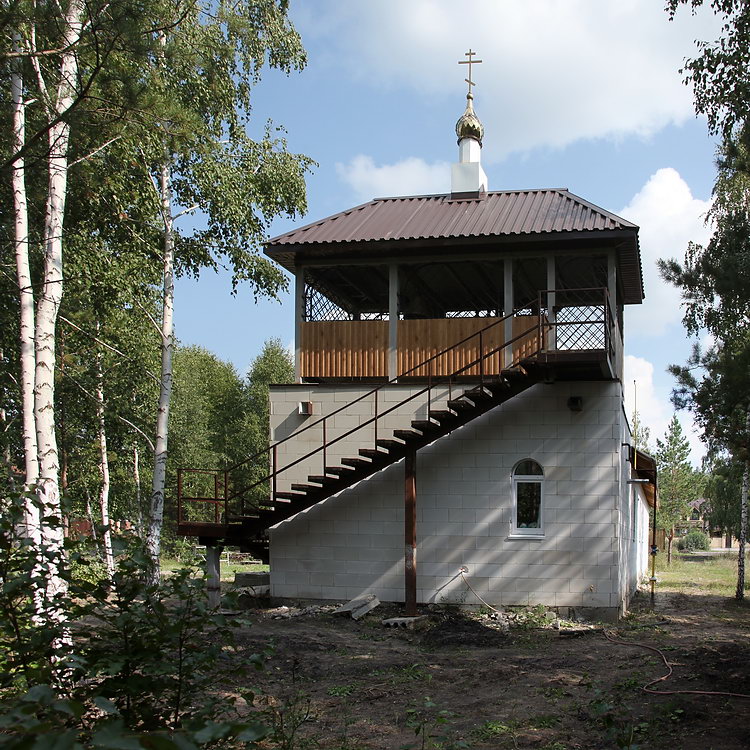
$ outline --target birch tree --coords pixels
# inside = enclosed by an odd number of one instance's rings
[[[160,50],[153,72],[153,90],[162,100],[172,103],[170,114],[143,155],[159,197],[162,223],[163,298],[159,334],[161,342],[162,364],[147,545],[153,564],[153,576],[158,579],[161,535],[164,513],[169,414],[172,384],[174,278],[176,273],[198,274],[201,269],[230,266],[235,290],[241,282],[249,282],[255,294],[275,295],[286,282],[280,271],[258,254],[270,222],[278,214],[294,215],[305,210],[304,174],[312,162],[308,158],[288,152],[285,139],[268,123],[257,140],[250,137],[251,91],[266,64],[288,72],[302,67],[305,60],[301,43],[288,18],[286,0],[244,0],[238,3],[223,0],[209,4],[196,3],[179,18],[165,21],[159,36]],[[199,228],[178,233],[177,220],[194,211],[198,213]]]

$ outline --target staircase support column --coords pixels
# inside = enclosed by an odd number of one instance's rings
[[[416,555],[416,450],[411,449],[406,453],[405,460],[405,616],[410,617],[417,616],[417,580]]]
[[[209,608],[214,609],[218,609],[220,605],[221,592],[220,587],[220,560],[223,547],[218,545],[206,545],[206,586]]]

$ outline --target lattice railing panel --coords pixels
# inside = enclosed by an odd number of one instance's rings
[[[352,320],[353,316],[325,295],[316,289],[310,286],[306,286],[304,294],[304,321],[345,321]]]
[[[468,311],[448,311],[444,314],[446,318],[474,318],[495,317],[499,316],[498,311],[494,310],[470,310]]]
[[[572,307],[556,307],[556,346],[558,350],[600,350],[606,347],[605,311],[604,306],[591,305]]]

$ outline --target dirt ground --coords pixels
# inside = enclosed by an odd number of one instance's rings
[[[658,653],[633,645],[614,644],[606,639],[604,626],[546,623],[542,610],[520,617],[507,634],[489,615],[441,608],[422,610],[429,615],[428,628],[415,632],[385,628],[382,619],[402,614],[396,606],[383,604],[357,622],[325,611],[274,620],[275,610],[261,607],[247,611],[251,625],[240,632],[239,643],[245,655],[270,649],[265,668],[253,674],[254,706],[277,731],[268,748],[320,748],[331,750],[422,748],[534,748],[541,750],[571,750],[579,748],[673,748],[677,750],[729,750],[750,747],[750,698],[698,695],[650,695],[641,688],[667,671]],[[611,637],[660,649],[674,669],[672,677],[653,686],[657,690],[725,691],[750,694],[750,606],[698,590],[690,594],[661,590],[652,610],[648,595],[638,595],[631,614],[616,626],[605,626]]]

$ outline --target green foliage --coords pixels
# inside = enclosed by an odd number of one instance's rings
[[[706,485],[705,494],[708,500],[708,520],[710,528],[718,530],[723,534],[730,534],[735,537],[739,536],[740,518],[740,490],[743,468],[742,464],[725,457],[713,462]]]
[[[275,384],[285,384],[294,382],[294,363],[288,350],[277,337],[266,341],[260,354],[252,362],[247,375],[247,387],[248,409],[243,431],[249,442],[247,457],[254,457],[237,472],[232,475],[236,487],[247,487],[258,482],[268,475],[269,467],[269,456],[267,450],[270,444],[269,425],[269,386]],[[266,500],[270,494],[265,482],[246,495],[251,504],[257,504]]]
[[[666,530],[668,538],[674,536],[675,527],[689,515],[689,502],[699,496],[701,488],[698,476],[689,463],[690,447],[677,418],[674,414],[663,440],[657,439],[656,455],[659,483],[659,503],[657,513],[657,527]]]
[[[731,135],[734,129],[750,117],[750,47],[748,43],[750,24],[750,7],[745,0],[710,0],[707,4],[702,0],[667,0],[666,7],[672,19],[680,5],[689,5],[693,11],[705,4],[721,19],[721,37],[714,41],[697,41],[698,57],[687,60],[682,71],[686,76],[686,83],[692,83],[696,113],[707,115],[710,130],[714,133],[721,132],[725,137]]]
[[[678,540],[678,549],[687,552],[699,550],[710,550],[710,539],[705,533],[697,529],[692,529],[683,537]]]
[[[450,750],[469,747],[465,742],[454,739],[450,730],[450,723],[455,716],[453,712],[438,707],[430,697],[425,697],[420,705],[410,707],[407,711],[406,726],[413,730],[418,741],[402,746],[402,750],[423,750],[443,748],[445,750]]]
[[[718,450],[727,450],[738,460],[744,460],[750,448],[750,437],[745,428],[746,412],[750,404],[750,384],[746,375],[750,370],[750,335],[746,334],[732,342],[718,345],[704,353],[696,346],[691,357],[685,366],[671,366],[670,371],[677,379],[677,385],[672,394],[673,401],[678,408],[690,408],[710,445]]]
[[[637,410],[633,412],[631,423],[633,431],[632,436],[633,446],[637,449],[648,453],[651,451],[650,442],[650,428],[643,423],[640,413]]]
[[[261,739],[268,731],[256,721],[238,720],[215,688],[233,645],[230,626],[223,617],[208,608],[203,582],[188,568],[175,573],[158,586],[144,584],[149,560],[136,544],[121,550],[116,577],[110,582],[75,579],[63,567],[62,574],[70,584],[69,593],[39,605],[30,595],[35,578],[41,574],[38,553],[20,533],[21,498],[13,497],[5,501],[0,526],[0,727],[3,745],[12,748],[99,748],[186,750],[222,741],[243,745]],[[244,660],[247,665],[261,665],[260,657],[249,656]],[[87,563],[80,551],[70,555],[81,565]]]

